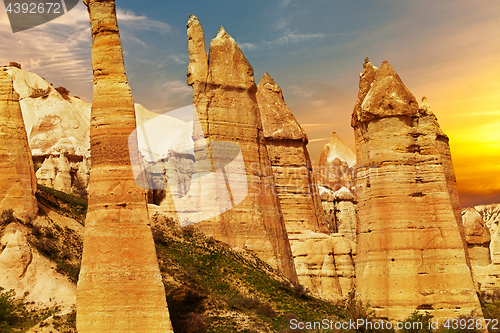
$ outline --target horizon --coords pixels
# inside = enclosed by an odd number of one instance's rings
[[[462,208],[473,205],[500,202],[500,168],[497,161],[500,151],[500,66],[496,60],[500,50],[499,21],[500,3],[489,0],[478,6],[466,0],[434,2],[427,0],[416,3],[401,3],[395,0],[349,2],[280,0],[274,3],[259,1],[248,4],[218,1],[219,6],[199,1],[175,4],[153,1],[139,3],[129,0],[117,2],[118,19],[127,73],[135,101],[153,112],[161,113],[192,104],[192,89],[186,84],[187,52],[186,23],[191,12],[198,17],[204,29],[207,48],[222,24],[237,43],[254,69],[256,85],[267,71],[281,88],[288,106],[308,135],[308,148],[312,163],[316,167],[322,149],[334,131],[355,152],[353,130],[350,125],[350,116],[357,98],[359,74],[366,56],[378,68],[384,59],[390,63],[419,102],[423,96],[427,97],[442,129],[449,137]],[[0,63],[19,62],[24,70],[36,73],[56,86],[65,86],[71,93],[90,103],[92,99],[92,69],[90,63],[91,40],[87,10],[80,1],[75,9],[51,22],[22,32],[12,33],[5,10],[0,10],[0,28],[3,32],[0,37]]]

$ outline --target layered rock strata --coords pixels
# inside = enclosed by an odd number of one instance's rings
[[[34,218],[38,210],[37,202],[35,197],[36,187],[36,180],[30,151],[19,102],[19,97],[13,87],[13,79],[9,74],[0,69],[0,186],[0,212],[5,210],[12,209],[16,217],[25,220]]]
[[[83,254],[77,292],[77,331],[84,332],[173,332],[171,324],[148,217],[147,205],[144,190],[136,185],[131,165],[137,165],[139,156],[136,137],[129,138],[136,126],[133,98],[125,72],[122,50],[116,18],[115,1],[103,1],[85,0],[90,18],[92,40],[92,63],[94,74],[94,84],[90,134],[92,167],[89,184],[89,202],[85,230]]]
[[[341,187],[338,191],[333,191],[328,188],[322,186],[318,186],[323,209],[329,226],[330,234],[338,233],[343,235],[354,242],[356,242],[356,227],[357,223],[356,214],[356,203],[354,199],[354,194],[345,187]]]
[[[360,78],[360,88],[351,123],[355,131],[357,162],[357,209],[358,217],[356,271],[357,290],[363,302],[368,302],[378,318],[404,319],[416,310],[427,310],[437,317],[454,317],[474,311],[481,313],[470,268],[463,225],[456,215],[457,198],[453,190],[456,186],[453,179],[449,154],[448,139],[441,131],[434,115],[426,103],[420,109],[417,102],[388,62],[384,61],[378,70],[366,58]]]
[[[313,293],[324,299],[334,301],[342,298],[342,290],[336,270],[335,252],[330,239],[328,226],[324,213],[306,145],[308,141],[306,134],[285,103],[281,89],[269,74],[265,73],[258,86],[256,97],[260,112],[265,141],[276,184],[276,189],[285,221],[287,231],[291,246],[299,282]]]
[[[195,177],[204,182],[202,175],[217,174],[220,179],[216,188],[201,184],[197,185],[201,189],[194,200],[203,201],[209,200],[212,192],[219,199],[212,205],[221,207],[219,215],[198,223],[197,226],[205,233],[231,245],[252,251],[262,259],[281,272],[293,282],[297,282],[293,259],[276,190],[263,134],[259,111],[255,98],[257,88],[254,81],[253,70],[233,38],[221,27],[215,38],[211,42],[208,60],[207,62],[203,30],[197,18],[192,14],[187,25],[189,60],[187,83],[193,87],[193,98],[199,120],[194,122],[193,133],[195,160]],[[237,162],[240,155],[242,162]]]
[[[315,295],[325,300],[333,302],[339,301],[351,291],[354,286],[355,280],[354,260],[355,254],[355,244],[340,234],[330,235],[312,232],[304,230],[302,233],[293,233],[289,234],[293,254],[299,282],[311,292]]]
[[[491,238],[490,233],[482,217],[472,206],[463,210],[462,211],[462,217],[469,256],[471,261],[472,269],[476,283],[478,284],[478,289],[481,289],[481,285],[483,285],[488,272],[488,267],[491,263],[490,250],[489,246]]]
[[[334,210],[334,218],[335,216],[334,224],[336,233],[342,234],[347,238],[356,243],[356,204],[355,206],[354,195],[345,187],[343,187],[338,190],[334,192],[333,196]]]
[[[331,233],[342,233],[351,240],[355,241],[356,226],[354,221],[356,220],[355,210],[356,182],[356,155],[342,141],[339,137],[336,132],[333,132],[328,143],[324,147],[321,153],[319,162],[316,174],[318,186],[322,189],[322,194],[321,198],[329,228]],[[351,194],[345,192],[346,188]]]
[[[43,185],[69,193],[84,196],[86,193],[88,174],[82,178],[78,171],[87,167],[89,156],[89,134],[90,104],[83,101],[78,98],[67,95],[68,91],[61,87],[57,89],[37,75],[20,69],[16,67],[6,67],[5,70],[14,78],[14,88],[19,95],[20,103],[25,126],[38,180]],[[68,171],[71,175],[71,184],[58,182],[57,189],[54,185],[55,178],[68,178]],[[61,155],[65,156],[69,164],[58,168],[57,161]],[[57,175],[61,170],[61,175]]]
[[[276,184],[276,188],[288,233],[295,231],[308,230],[316,232],[328,233],[328,228],[321,205],[318,188],[313,175],[311,162],[307,148],[308,139],[306,134],[289,109],[284,100],[281,88],[277,85],[269,74],[265,73],[258,85],[256,97],[259,108],[265,141]]]

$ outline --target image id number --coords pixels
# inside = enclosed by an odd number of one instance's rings
[[[29,14],[41,14],[48,13],[46,14],[52,13],[61,14],[61,4],[59,3],[13,3],[9,3],[6,10],[9,14],[11,13],[20,14],[18,13]]]

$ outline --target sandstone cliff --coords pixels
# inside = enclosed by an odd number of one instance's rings
[[[357,289],[363,301],[369,302],[378,317],[401,319],[408,317],[415,310],[428,310],[436,317],[456,317],[474,310],[481,313],[470,269],[462,221],[456,217],[457,199],[454,191],[456,187],[450,166],[448,139],[442,132],[432,111],[424,104],[420,109],[415,98],[403,83],[392,67],[386,60],[378,70],[366,58],[360,78],[360,88],[351,123],[355,131],[357,163],[358,236],[357,243],[356,272]]]
[[[307,230],[317,232],[328,233],[328,229],[322,208],[318,189],[313,175],[311,161],[306,147],[308,140],[306,134],[285,103],[281,89],[269,74],[265,73],[258,85],[256,97],[260,113],[265,141],[276,184],[276,188],[280,201],[283,214],[288,232]]]
[[[207,62],[203,31],[197,18],[191,14],[187,27],[189,57],[188,82],[193,88],[193,98],[200,121],[195,121],[193,136],[196,165],[194,173],[199,175],[220,172],[220,188],[213,187],[199,192],[199,201],[206,200],[212,193],[221,199],[215,204],[224,206],[219,215],[196,224],[206,234],[236,247],[244,248],[254,252],[273,267],[278,269],[293,282],[298,282],[278,197],[275,193],[274,176],[264,173],[271,168],[264,139],[258,106],[255,100],[256,86],[253,74],[253,70],[233,38],[221,27],[216,37],[211,41],[208,60]],[[238,158],[241,155],[241,162],[230,168],[228,164]]]
[[[90,134],[92,166],[89,185],[89,203],[86,221],[82,265],[78,282],[77,303],[77,328],[79,332],[172,332],[171,324],[148,217],[147,205],[144,190],[136,185],[131,164],[137,164],[139,157],[136,138],[128,138],[136,127],[133,99],[125,72],[122,50],[116,18],[116,10],[114,0],[102,1],[86,0],[90,18],[92,40],[92,65],[94,73],[94,85]]]
[[[5,70],[0,70],[0,180],[0,212],[10,209],[14,211],[15,216],[21,219],[26,220],[34,218],[37,212],[38,208],[35,196],[36,188],[36,181],[34,170],[19,102],[19,95],[14,91],[12,77]]]
[[[482,289],[481,287],[483,284],[488,272],[489,266],[491,264],[490,249],[489,247],[491,238],[490,233],[481,215],[474,208],[470,207],[462,210],[462,217],[467,245],[472,267],[472,271],[475,279],[478,285],[478,289]]]
[[[6,71],[14,78],[14,89],[18,93],[25,126],[28,134],[30,150],[35,163],[38,181],[45,186],[53,188],[72,194],[85,196],[88,183],[88,174],[82,174],[82,168],[88,167],[89,150],[90,146],[89,139],[90,104],[83,101],[78,98],[68,95],[68,91],[63,88],[54,88],[47,82],[36,74],[25,71],[15,67],[6,67]],[[56,177],[59,179],[55,185]],[[59,167],[58,162],[62,163]]]
[[[340,286],[339,277],[336,273],[336,255],[345,255],[334,250],[334,243],[329,235],[329,229],[325,217],[307,148],[307,136],[285,103],[281,89],[269,74],[265,73],[258,86],[256,97],[260,112],[265,142],[268,152],[273,174],[276,182],[276,189],[280,202],[291,247],[299,282],[313,293],[326,300],[335,301],[341,299],[350,288],[344,284],[344,289]],[[354,268],[351,260],[350,267],[352,272]]]

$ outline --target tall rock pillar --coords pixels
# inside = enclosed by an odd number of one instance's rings
[[[306,134],[289,109],[284,100],[281,88],[277,85],[269,74],[265,73],[258,85],[258,90],[256,96],[259,107],[265,141],[271,163],[283,214],[288,232],[307,230],[316,232],[329,233],[320,198],[318,188],[313,175],[312,166],[307,148],[308,139]]]
[[[265,73],[258,85],[256,96],[259,107],[265,141],[276,184],[276,188],[284,218],[299,282],[317,296],[330,301],[336,301],[342,298],[342,290],[336,270],[334,244],[329,234],[329,230],[319,195],[319,191],[313,173],[310,158],[306,147],[308,140],[306,134],[285,103],[281,88],[277,85],[269,74]]]
[[[34,218],[38,210],[37,201],[35,197],[36,187],[36,181],[32,159],[19,101],[19,95],[14,91],[12,78],[6,71],[0,71],[0,213],[5,210],[12,209],[16,217],[24,220]]]
[[[206,61],[206,53],[203,30],[197,18],[192,14],[187,24],[188,46],[189,51],[188,84],[193,86],[193,98],[200,122],[195,122],[193,135],[195,150],[195,173],[210,173],[221,167],[221,161],[233,153],[234,145],[228,145],[225,152],[225,143],[237,143],[243,158],[245,175],[228,173],[224,176],[231,201],[231,207],[222,214],[196,224],[203,232],[232,246],[248,249],[275,268],[280,271],[293,282],[298,282],[278,197],[275,193],[275,185],[264,139],[258,106],[255,97],[257,87],[254,80],[253,69],[232,37],[221,27],[215,38],[211,41],[208,61]],[[233,176],[245,179],[248,186],[240,186],[231,182]],[[249,191],[239,203],[234,199],[239,195],[238,190],[244,187]],[[206,200],[207,194],[200,193],[200,200]]]
[[[375,312],[377,317],[398,320],[406,318],[416,310],[430,311],[437,318],[454,318],[475,310],[480,316],[481,310],[475,290],[467,255],[463,227],[456,214],[458,199],[454,191],[452,170],[447,170],[451,165],[447,139],[440,129],[435,116],[425,103],[419,108],[417,101],[388,62],[384,61],[378,70],[366,59],[360,81],[360,90],[352,117],[352,125],[355,131],[357,162],[357,210],[358,225],[356,271],[357,291],[363,301],[368,302]]]
[[[136,185],[132,171],[131,158],[138,158],[136,142],[129,147],[129,137],[136,125],[133,99],[125,72],[122,50],[116,18],[115,1],[84,0],[89,12],[93,42],[92,49],[92,63],[94,74],[94,81],[90,136],[91,144],[91,168],[89,184],[89,204],[86,221],[82,262],[77,294],[77,328],[79,333],[130,332],[173,332],[167,307],[164,288],[158,266],[152,234],[149,225],[145,191]]]

